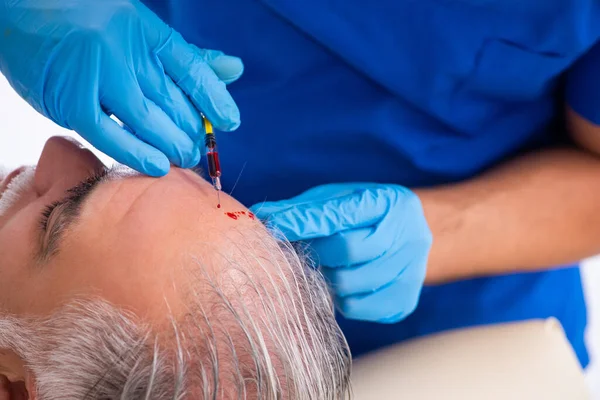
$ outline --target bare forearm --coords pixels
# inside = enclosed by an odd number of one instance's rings
[[[425,213],[434,236],[434,242],[430,256],[427,283],[439,283],[471,277],[494,275],[511,272],[535,270],[576,261],[600,252],[600,159],[580,150],[564,148],[528,154],[472,180],[463,183],[430,189],[416,190],[422,201]]]

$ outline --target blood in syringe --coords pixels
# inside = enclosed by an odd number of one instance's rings
[[[207,154],[208,173],[211,178],[216,178],[221,176],[221,172],[219,156],[217,151],[208,151]]]

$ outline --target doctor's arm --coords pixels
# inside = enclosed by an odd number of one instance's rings
[[[420,196],[434,239],[429,259],[426,282],[434,284],[465,278],[544,269],[554,265],[563,265],[600,253],[600,79],[600,43],[571,69],[567,84],[567,119],[569,131],[576,146],[542,150],[519,157],[469,181],[457,184],[415,191]]]
[[[467,278],[541,269],[573,262],[600,252],[600,92],[600,88],[587,82],[586,77],[594,77],[600,62],[600,43],[596,51],[597,62],[586,56],[570,73],[568,104],[576,113],[570,112],[573,143],[568,147],[541,150],[514,159],[466,182],[431,188],[411,190],[398,185],[375,183],[331,183],[312,188],[292,198],[253,205],[252,212],[292,242],[305,242],[307,251],[328,281],[338,309],[345,318],[383,323],[395,323],[407,317],[417,305],[423,283],[435,284]],[[589,123],[575,115],[583,115]]]

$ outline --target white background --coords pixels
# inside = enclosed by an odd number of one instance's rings
[[[62,135],[77,136],[71,132],[66,131],[40,115],[12,91],[4,77],[0,75],[0,165],[15,167],[26,164],[36,164],[39,155],[47,138],[54,135]],[[588,378],[596,394],[595,400],[600,400],[600,257],[585,262],[583,269],[584,273],[586,294],[588,301],[590,326],[587,333],[592,359],[596,354],[598,359],[588,370]],[[113,161],[105,156],[99,155],[104,162],[108,164]],[[82,143],[87,144],[79,138]]]

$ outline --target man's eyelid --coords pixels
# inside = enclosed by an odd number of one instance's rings
[[[57,250],[56,247],[62,233],[62,225],[65,218],[66,204],[64,203],[57,203],[52,212],[48,217],[46,229],[42,234],[42,247],[45,257],[51,256]]]
[[[94,190],[96,186],[104,180],[108,174],[109,170],[104,171],[97,171],[66,190],[60,199],[49,204],[44,209],[52,206],[52,210],[47,218],[49,224],[51,219],[54,219],[53,215],[58,207],[73,201],[78,197],[84,197],[90,194],[90,192]],[[94,181],[90,186],[89,184],[90,180]],[[85,193],[81,193],[80,190],[85,190]]]
[[[66,195],[62,199],[55,203],[53,208],[47,220],[46,231],[42,233],[41,242],[41,250],[38,258],[43,260],[48,258],[57,252],[61,237],[77,217],[80,208],[92,192],[103,182],[109,178],[111,170],[98,171],[93,175],[86,178],[66,191]]]

